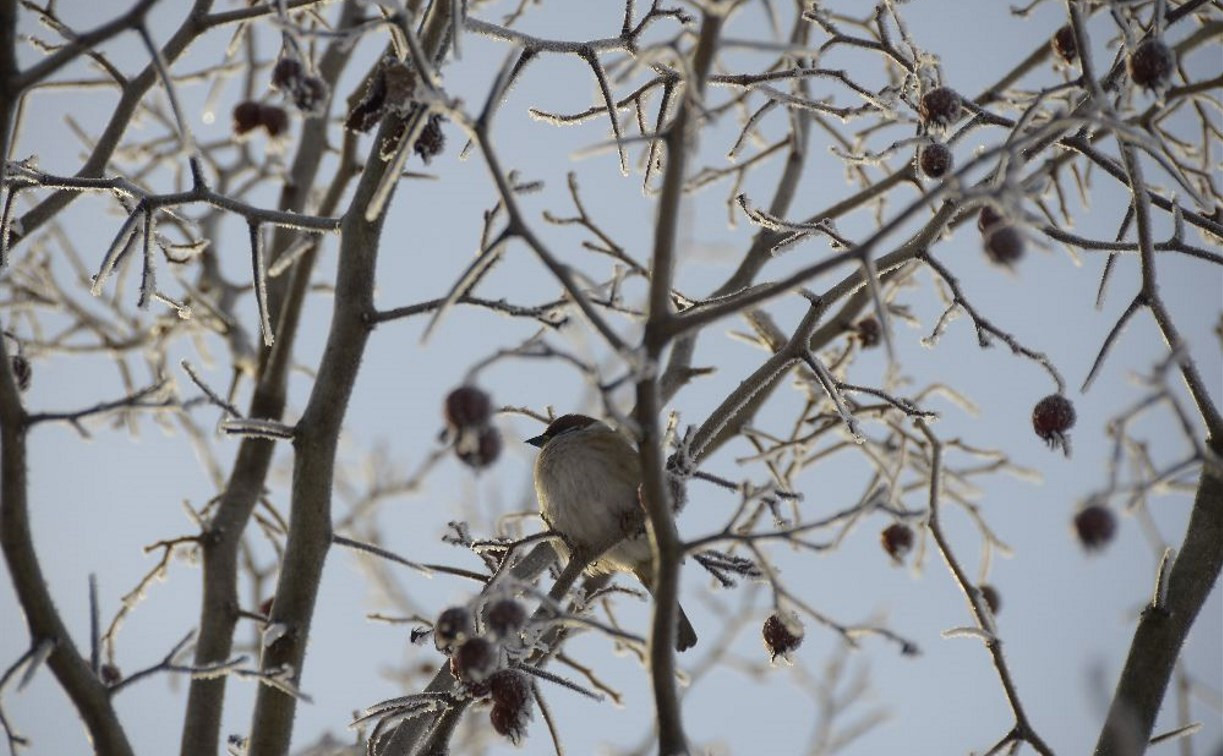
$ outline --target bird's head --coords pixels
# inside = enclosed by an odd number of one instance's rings
[[[604,424],[594,418],[579,414],[565,414],[552,421],[541,435],[526,440],[526,443],[542,448],[552,440],[563,435],[579,432],[593,427],[606,428]]]

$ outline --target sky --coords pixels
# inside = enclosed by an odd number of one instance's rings
[[[1142,523],[1146,516],[1167,543],[1180,543],[1192,500],[1183,493],[1151,498],[1142,514],[1123,512],[1115,541],[1099,553],[1085,554],[1072,533],[1071,518],[1087,496],[1107,485],[1108,421],[1147,396],[1142,380],[1167,353],[1149,317],[1141,314],[1120,338],[1090,392],[1078,391],[1102,342],[1138,287],[1137,258],[1122,257],[1101,308],[1094,306],[1104,257],[1033,245],[1013,272],[988,264],[973,224],[964,224],[934,249],[982,314],[1052,360],[1067,380],[1078,414],[1071,457],[1049,450],[1030,430],[1031,405],[1055,388],[1042,369],[1001,346],[980,350],[968,318],[961,315],[934,346],[923,345],[942,309],[928,271],[897,296],[918,322],[894,330],[899,367],[912,387],[952,384],[978,407],[973,414],[944,399],[931,399],[940,436],[1002,451],[1033,476],[997,475],[977,479],[976,506],[1013,555],[992,560],[987,579],[1003,596],[997,625],[1015,682],[1033,726],[1058,753],[1087,753],[1096,738],[1139,611],[1150,596],[1159,555]],[[703,642],[680,663],[700,680],[685,695],[686,729],[694,744],[713,753],[803,753],[818,734],[821,712],[847,698],[832,737],[879,719],[841,753],[981,753],[1008,731],[1012,719],[988,655],[979,640],[942,635],[972,622],[963,597],[934,551],[896,568],[877,543],[887,518],[874,514],[855,525],[838,548],[821,554],[771,549],[783,577],[810,605],[846,624],[877,621],[921,647],[915,658],[874,637],[848,652],[834,632],[809,621],[796,666],[769,666],[757,629],[772,605],[763,585],[716,590],[692,559],[684,566],[683,600]],[[53,595],[79,646],[88,644],[88,575],[96,574],[104,619],[158,558],[146,545],[193,531],[182,504],[199,508],[217,492],[181,428],[143,420],[131,429],[94,421],[87,440],[65,424],[38,427],[30,436],[31,503],[36,544]],[[383,323],[371,338],[344,427],[334,516],[342,516],[378,458],[398,474],[416,469],[438,449],[442,399],[480,359],[532,336],[533,323],[459,307],[422,342],[424,319]],[[529,222],[563,260],[601,276],[607,265],[581,249],[582,233],[545,224],[540,213],[572,214],[565,173],[576,170],[588,211],[638,260],[647,259],[654,213],[637,176],[621,177],[613,152],[585,153],[609,138],[606,120],[563,129],[530,118],[528,107],[572,113],[598,101],[588,68],[576,58],[546,58],[530,67],[498,112],[494,133],[504,164],[546,188],[521,199]],[[370,612],[398,613],[391,591],[425,617],[471,597],[468,583],[391,569],[393,586],[374,582],[368,559],[335,548],[328,558],[302,684],[315,701],[298,709],[295,749],[329,734],[346,741],[352,712],[403,692],[391,671],[433,669],[442,659],[429,645],[411,646],[407,626],[369,621]],[[449,125],[446,152],[427,166],[408,165],[434,178],[403,181],[392,202],[379,259],[377,304],[385,309],[440,296],[456,280],[479,246],[482,214],[497,198],[478,153],[461,159],[462,134]],[[536,422],[509,414],[497,420],[507,445],[497,465],[477,476],[446,455],[417,491],[381,502],[376,515],[383,545],[414,559],[478,569],[474,555],[441,542],[449,520],[465,520],[486,535],[501,515],[535,508],[529,482]],[[1026,20],[1012,18],[1004,4],[939,1],[900,5],[914,40],[939,59],[945,85],[973,94],[993,82],[1064,23],[1060,4],[1042,2]],[[652,706],[645,667],[605,638],[586,634],[567,648],[625,697],[619,706],[544,687],[568,753],[621,752],[648,743]],[[681,212],[677,289],[701,297],[721,283],[755,231],[739,212],[727,226],[727,181],[694,195]],[[184,557],[148,589],[119,634],[118,661],[125,674],[156,662],[197,622],[200,566]],[[1167,254],[1159,258],[1161,289],[1217,402],[1223,401],[1219,324],[1223,271]],[[13,156],[37,155],[43,171],[72,173],[82,158],[71,124],[96,133],[112,99],[102,92],[39,93]],[[581,376],[555,361],[503,360],[480,372],[479,381],[499,405],[591,412],[591,395]],[[1189,714],[1205,726],[1193,741],[1198,754],[1223,748],[1223,603],[1217,586],[1194,627],[1181,664],[1203,687]],[[731,336],[745,325],[728,319],[703,334],[693,365],[717,365],[718,371],[684,389],[673,406],[684,423],[700,422],[763,359],[761,350]],[[27,405],[32,411],[70,410],[121,394],[113,364],[95,356],[36,355]],[[40,754],[85,752],[84,731],[52,676],[43,669],[23,691],[4,690],[4,711]],[[135,684],[115,700],[138,753],[172,753],[178,742],[187,681],[165,674]],[[621,9],[610,3],[571,2],[529,8],[520,28],[538,36],[590,40],[619,33]],[[860,459],[843,453],[799,476],[805,516],[813,519],[855,503],[866,483]],[[560,288],[525,246],[514,243],[478,293],[525,303],[550,301]],[[476,110],[507,51],[505,43],[467,35],[460,59],[445,67],[445,89]],[[812,155],[791,211],[800,219],[851,192],[825,132],[814,130]],[[121,221],[113,202],[83,197],[63,216],[67,235],[87,262],[97,264]],[[303,408],[327,331],[331,300],[322,290],[309,303],[290,387],[290,420]],[[237,75],[213,96],[200,84],[183,84],[184,108],[200,142],[223,138],[242,83]],[[694,482],[677,527],[686,539],[716,531],[737,503],[735,495]],[[1124,195],[1097,174],[1087,207],[1075,210],[1075,233],[1110,239],[1124,210]],[[188,358],[214,388],[229,385],[224,343],[212,337],[174,344],[168,365]],[[1134,427],[1156,461],[1169,464],[1190,451],[1174,420],[1164,411]],[[27,647],[10,581],[0,581],[0,663],[6,665]],[[244,227],[230,219],[213,242],[230,281],[250,276]],[[948,506],[945,527],[972,576],[981,572],[980,537],[964,509]],[[224,733],[245,733],[255,691],[249,681],[229,682]],[[759,479],[760,469],[739,464],[752,448],[737,441],[711,457],[703,470],[726,477]],[[722,165],[738,128],[731,113],[702,136],[700,164]],[[576,326],[548,338],[618,373],[598,339]],[[216,61],[232,33],[228,29],[202,40],[173,69],[182,74]],[[802,393],[786,389],[761,413],[759,427],[783,429],[801,407]],[[816,239],[769,264],[761,280],[774,280],[826,250]],[[148,59],[132,34],[104,48],[121,69],[134,70]],[[864,354],[848,374],[852,382],[879,385],[888,367],[879,351]],[[269,496],[287,511],[290,448],[278,449]],[[623,596],[615,600],[616,618],[638,633],[647,632],[647,605]],[[741,191],[763,206],[780,167],[772,163],[746,180]],[[806,302],[786,296],[768,306],[783,331],[796,327]],[[98,23],[108,8],[67,1],[58,7],[80,29]],[[766,34],[754,5],[727,28],[725,36],[742,39]],[[880,68],[858,51],[830,54],[822,65],[875,72]],[[153,15],[152,34],[163,42],[179,19],[180,8],[164,2]],[[521,753],[550,753],[549,733],[537,715]],[[334,275],[337,243],[325,243],[314,278],[324,283]],[[983,131],[955,146],[957,160],[968,161],[977,145],[1000,137]],[[729,70],[749,70],[761,57],[735,50],[721,60]],[[1208,71],[1218,52],[1205,46],[1183,63],[1193,71]],[[873,231],[871,218],[854,216],[838,227],[853,239]],[[237,441],[209,437],[223,470],[231,464]],[[1047,63],[1019,84],[1038,87],[1062,76]],[[1170,691],[1157,732],[1175,725],[1174,696]],[[1101,67],[1109,21],[1093,20]],[[847,103],[848,91],[823,81],[816,90]],[[273,206],[275,185],[253,191],[251,201]],[[211,435],[220,413],[204,408],[197,421]],[[761,129],[775,140],[786,126],[777,113]],[[254,333],[258,317],[248,296],[239,308]],[[339,89],[351,92],[364,66],[354,64]],[[138,291],[138,270],[125,273],[130,307]],[[707,655],[723,651],[728,661],[702,673]],[[894,211],[917,195],[906,187],[888,207]],[[275,39],[264,34],[258,56],[274,56]],[[370,61],[381,42],[359,46],[358,60]],[[631,320],[612,321],[626,338],[638,334]],[[62,255],[50,261],[58,275],[73,275]],[[478,14],[495,22],[506,9],[494,4]],[[130,361],[141,381],[151,377],[138,356]],[[162,126],[146,119],[136,133],[157,133]],[[911,508],[925,504],[918,491],[904,501]],[[274,552],[256,536],[260,560]],[[1158,213],[1157,239],[1171,227]],[[491,753],[516,752],[495,739]],[[165,170],[150,179],[172,188]]]

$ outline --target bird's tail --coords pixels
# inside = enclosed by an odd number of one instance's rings
[[[697,635],[681,605],[679,609],[676,645],[676,650],[682,652],[694,646],[697,642]]]

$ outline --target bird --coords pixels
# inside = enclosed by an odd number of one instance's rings
[[[606,545],[617,532],[624,537],[596,558],[587,570],[592,574],[630,572],[653,594],[654,567],[652,547],[645,529],[645,512],[639,500],[639,489],[642,479],[638,452],[625,437],[597,419],[582,414],[565,414],[553,420],[542,434],[525,442],[540,448],[534,467],[534,483],[542,520],[567,541],[560,549],[567,559],[571,548],[594,550]],[[696,644],[697,636],[683,608],[679,607],[676,649],[682,652]]]

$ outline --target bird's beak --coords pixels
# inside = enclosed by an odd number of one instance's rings
[[[543,447],[548,439],[547,439],[546,435],[541,435],[525,440],[525,443],[541,448]]]

